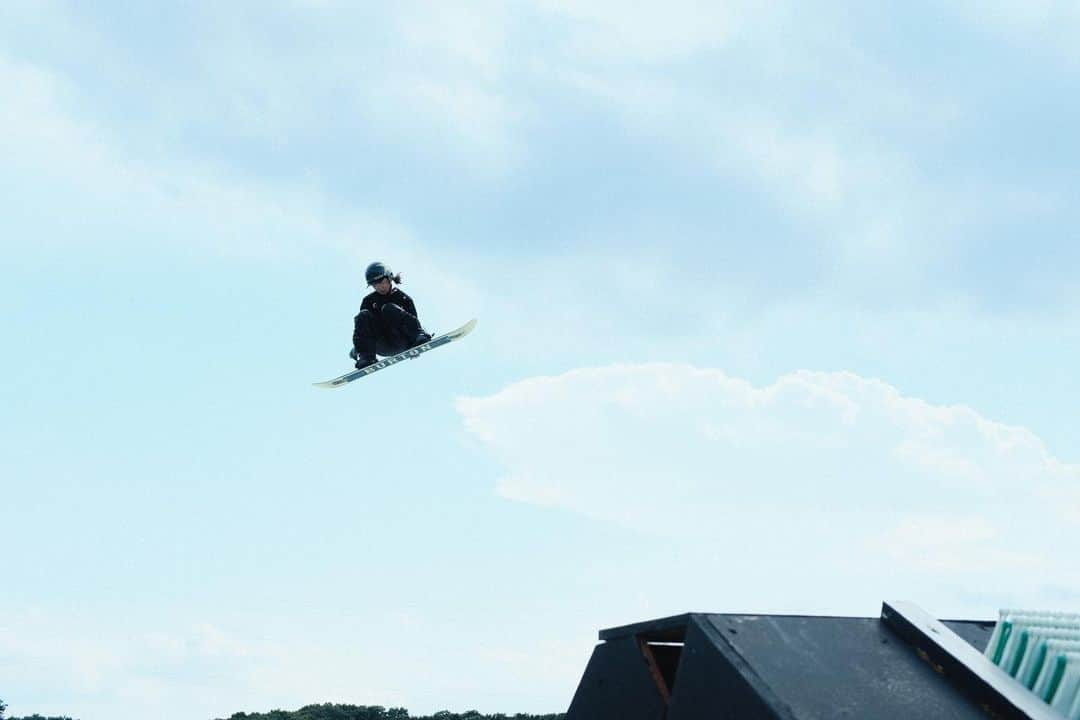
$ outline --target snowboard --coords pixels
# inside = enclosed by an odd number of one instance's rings
[[[476,324],[476,319],[472,319],[460,328],[435,337],[428,341],[397,354],[386,357],[369,366],[350,372],[331,380],[313,383],[316,387],[335,388],[344,386],[352,382],[408,359],[414,359],[432,350],[464,337],[472,331]]]

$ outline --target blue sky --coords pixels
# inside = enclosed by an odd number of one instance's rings
[[[900,9],[835,3],[563,2],[363,4],[328,1],[155,5],[6,2],[0,9],[0,210],[2,214],[0,481],[5,540],[0,546],[0,695],[15,713],[63,713],[83,718],[210,717],[325,701],[510,712],[564,710],[600,627],[692,610],[876,615],[882,599],[910,598],[939,616],[989,617],[1004,605],[1072,609],[1080,602],[1080,423],[1075,422],[1080,335],[1077,310],[1080,16],[1068,2],[911,2]],[[428,328],[438,332],[480,318],[468,341],[339,392],[309,386],[344,370],[365,264],[376,258],[400,270]]]

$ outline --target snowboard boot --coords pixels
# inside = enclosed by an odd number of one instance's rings
[[[359,354],[356,358],[355,368],[359,370],[374,364],[378,361],[374,354]]]
[[[431,340],[431,335],[422,329],[420,329],[411,342],[410,347],[415,347]]]

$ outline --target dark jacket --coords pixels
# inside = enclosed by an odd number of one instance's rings
[[[373,291],[363,299],[361,310],[354,320],[353,346],[357,354],[368,356],[376,353],[384,355],[395,354],[411,346],[417,335],[422,329],[416,316],[416,309],[413,300],[399,289],[395,288],[385,296]],[[389,304],[393,304],[401,309],[389,318],[383,315],[383,307]]]
[[[374,291],[365,296],[362,302],[361,310],[369,310],[379,314],[384,304],[391,303],[397,304],[410,314],[419,320],[414,301],[405,293],[396,287],[391,292],[384,296]]]

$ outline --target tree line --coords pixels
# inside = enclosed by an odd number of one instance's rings
[[[72,720],[72,718],[65,716],[42,716],[36,713],[34,715],[17,717],[6,718],[5,713],[7,706],[4,701],[0,700],[0,720]]]
[[[455,713],[443,710],[432,715],[412,716],[405,708],[385,708],[381,706],[363,706],[325,703],[305,706],[295,711],[274,710],[264,713],[252,713],[238,712],[223,720],[563,720],[564,714],[519,714],[510,715],[499,713],[487,715],[472,710],[461,713]],[[42,716],[38,714],[28,716],[5,718],[6,704],[0,699],[0,720],[73,720],[66,716]]]
[[[72,720],[71,718],[64,716],[50,716],[48,717],[37,714],[27,716],[6,718],[5,713],[7,706],[4,701],[0,700],[0,720]]]
[[[432,715],[412,716],[406,708],[385,708],[381,706],[363,706],[325,703],[305,706],[295,711],[272,710],[266,713],[235,713],[228,718],[216,720],[563,720],[565,714],[517,714],[509,715],[501,713],[491,714],[482,714],[474,710],[458,713],[443,710]]]

